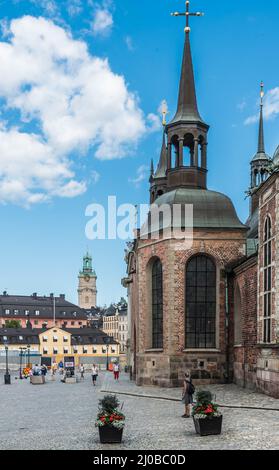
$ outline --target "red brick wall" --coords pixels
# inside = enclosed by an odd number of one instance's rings
[[[178,385],[181,381],[186,368],[191,370],[193,377],[200,382],[223,382],[227,374],[226,353],[226,328],[225,321],[226,313],[225,268],[227,264],[234,262],[243,257],[244,253],[245,233],[241,231],[234,232],[218,231],[213,232],[195,231],[194,236],[194,242],[191,249],[177,249],[180,242],[173,240],[156,241],[140,240],[137,252],[137,271],[135,284],[133,288],[138,294],[138,306],[133,302],[133,320],[137,327],[138,367],[137,382],[141,384]],[[185,266],[191,256],[202,252],[212,257],[216,263],[217,271],[217,316],[219,320],[216,347],[214,351],[201,350],[193,351],[185,350]],[[164,316],[164,346],[163,351],[151,351],[150,327],[151,309],[149,294],[148,264],[155,257],[160,258],[163,266],[163,294]],[[204,367],[199,366],[203,361]]]
[[[241,299],[241,323],[242,327],[241,336],[241,341],[239,345],[235,346],[234,335],[234,326],[233,317],[231,322],[232,326],[231,340],[233,338],[232,346],[233,350],[234,380],[237,384],[251,388],[256,388],[256,372],[258,352],[257,346],[257,282],[258,274],[257,255],[255,257],[247,261],[235,270],[235,276],[231,281],[235,290],[237,284],[239,288]],[[232,304],[232,317],[235,315],[234,307]]]

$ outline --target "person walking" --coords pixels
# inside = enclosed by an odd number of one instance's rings
[[[85,369],[83,364],[80,364],[79,370],[80,372],[81,377],[80,378],[84,380],[84,375]]]
[[[182,414],[182,418],[189,418],[191,413],[191,405],[193,402],[193,395],[195,391],[195,387],[192,383],[191,377],[189,372],[186,372],[185,375],[184,384],[183,382],[182,401],[185,406],[185,412],[183,416]]]
[[[119,379],[120,367],[118,363],[116,363],[113,365],[114,379],[118,381]]]
[[[92,378],[93,386],[96,386],[97,376],[98,378],[98,371],[99,373],[98,367],[94,364],[93,363],[92,370]]]

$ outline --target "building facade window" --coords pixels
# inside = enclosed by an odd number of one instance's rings
[[[272,228],[271,221],[270,217],[267,217],[264,228],[264,243],[263,247],[264,259],[264,292],[263,299],[264,305],[263,312],[264,316],[263,333],[263,339],[264,343],[271,343],[271,327],[272,305]]]
[[[186,330],[185,335],[187,348],[216,348],[216,267],[213,261],[207,255],[197,255],[190,259],[186,267],[186,306],[185,310],[186,314]]]
[[[152,348],[157,349],[163,349],[163,280],[162,263],[158,258],[153,264],[152,269]]]

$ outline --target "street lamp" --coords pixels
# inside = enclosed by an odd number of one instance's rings
[[[31,368],[30,367],[30,345],[27,345],[27,354],[28,362],[27,367]]]
[[[18,348],[20,349],[20,369],[19,374],[20,372],[19,378],[22,379],[23,379],[22,372],[22,367],[23,351],[26,349],[22,347]]]
[[[4,378],[4,384],[11,384],[11,377],[9,372],[8,363],[8,344],[7,342],[3,343],[5,344],[6,360],[6,372]]]
[[[111,340],[109,336],[107,336],[103,338],[103,340],[106,346],[107,356],[107,364],[106,369],[108,372],[109,368],[109,362],[108,355],[109,345],[111,342]]]

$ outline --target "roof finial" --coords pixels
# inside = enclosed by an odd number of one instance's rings
[[[264,89],[264,85],[263,81],[261,81],[260,88],[260,117],[259,130],[258,149],[258,154],[263,153],[265,153],[264,137],[264,133],[263,114],[263,107]]]
[[[186,34],[189,34],[191,30],[191,29],[189,25],[189,20],[190,16],[204,16],[204,13],[200,12],[190,12],[190,1],[188,0],[186,2],[186,11],[183,13],[175,12],[170,14],[173,16],[185,16],[186,18],[186,26],[184,30]]]
[[[162,123],[163,127],[165,127],[167,123],[166,121],[166,117],[168,113],[168,106],[166,100],[163,100],[161,105],[162,119]]]
[[[261,99],[261,106],[263,106],[263,99],[265,94],[264,91],[264,84],[262,80],[260,85],[261,89],[260,95]]]

